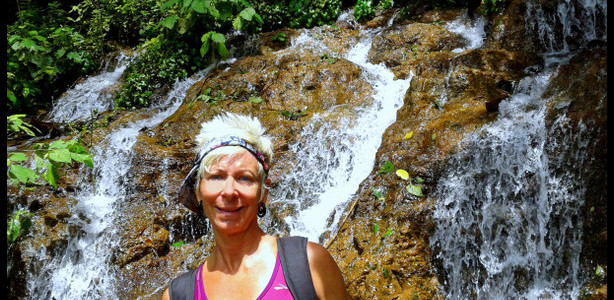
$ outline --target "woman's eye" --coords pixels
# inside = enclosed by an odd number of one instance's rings
[[[221,180],[222,178],[222,176],[220,175],[210,175],[208,179],[211,180]]]

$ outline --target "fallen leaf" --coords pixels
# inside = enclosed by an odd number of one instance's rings
[[[398,169],[396,172],[396,175],[400,177],[400,178],[404,180],[408,180],[409,179],[409,175],[408,172],[402,169]]]

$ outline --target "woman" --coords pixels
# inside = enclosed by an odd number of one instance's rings
[[[283,241],[265,233],[258,225],[258,218],[265,215],[270,181],[267,177],[272,151],[270,139],[257,119],[233,114],[224,114],[202,124],[201,132],[197,137],[200,147],[197,162],[186,178],[180,190],[179,200],[191,210],[208,218],[214,234],[215,245],[207,260],[190,276],[184,276],[181,285],[176,278],[165,291],[162,299],[178,298],[181,293],[197,299],[287,299],[302,298],[306,292],[297,292],[296,284],[319,299],[346,299],[346,290],[340,270],[328,251],[320,245],[309,242],[301,249],[289,253]],[[286,261],[300,265],[293,255],[300,257],[301,250],[306,253],[303,265],[307,272],[303,279],[294,279],[299,270]]]

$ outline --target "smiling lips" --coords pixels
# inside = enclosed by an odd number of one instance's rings
[[[244,207],[232,208],[225,208],[215,207],[217,213],[218,213],[223,216],[228,216],[228,217],[237,215],[243,208]]]

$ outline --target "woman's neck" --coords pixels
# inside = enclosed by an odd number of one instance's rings
[[[259,251],[263,240],[267,235],[257,226],[247,231],[231,235],[227,235],[217,232],[215,236],[216,245],[211,255],[207,260],[207,267],[211,270],[218,270],[230,273],[236,273],[239,269],[245,259],[254,255]]]

